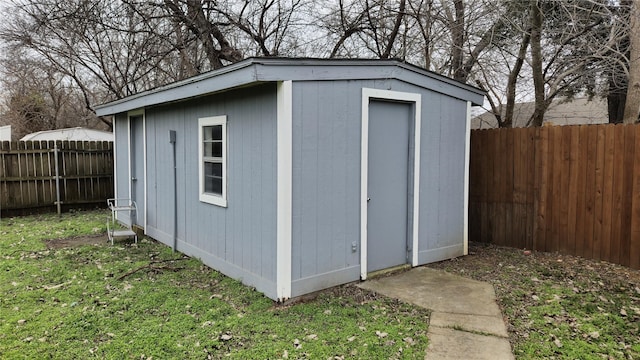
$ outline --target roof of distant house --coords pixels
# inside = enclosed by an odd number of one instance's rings
[[[72,127],[74,128],[57,129],[53,130],[41,131],[25,135],[19,141],[47,141],[52,140],[85,141],[114,141],[113,133],[104,131],[79,127]]]
[[[544,119],[544,124],[563,125],[599,124],[608,122],[608,115],[607,102],[603,99],[595,98],[590,100],[586,98],[578,98],[571,100],[555,100],[549,107],[545,114]],[[534,102],[516,103],[514,107],[513,127],[526,127],[529,120],[534,110]],[[472,119],[472,129],[478,129],[497,128],[497,121],[493,113],[486,112]]]

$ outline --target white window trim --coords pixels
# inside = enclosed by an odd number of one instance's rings
[[[223,207],[227,207],[227,177],[228,179],[227,166],[228,139],[227,132],[227,117],[223,115],[224,116],[218,116],[199,118],[198,121],[198,155],[199,163],[198,167],[199,171],[199,201]],[[222,166],[223,170],[222,183],[222,196],[204,192],[204,182],[203,129],[204,126],[215,126],[217,125],[222,125],[222,137],[223,147]]]
[[[419,238],[420,181],[421,117],[421,94],[366,88],[362,88],[362,95],[361,144],[361,197],[360,201],[361,207],[361,216],[360,223],[361,229],[360,248],[361,262],[360,260],[361,279],[366,281],[367,275],[368,209],[367,203],[368,195],[368,159],[369,137],[369,105],[371,99],[390,100],[413,103],[414,107],[414,176],[412,230],[412,250],[411,266],[418,266]]]

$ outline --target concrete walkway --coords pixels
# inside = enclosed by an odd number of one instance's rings
[[[397,275],[361,282],[360,287],[432,310],[428,334],[429,344],[425,360],[454,360],[461,359],[478,360],[485,359],[489,360],[514,359],[502,315],[496,301],[495,293],[492,285],[424,267],[418,267]]]

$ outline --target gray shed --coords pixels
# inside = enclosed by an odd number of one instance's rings
[[[467,225],[470,106],[483,103],[483,91],[396,60],[339,60],[252,58],[208,73],[96,107],[98,116],[114,115],[116,197],[136,200],[138,217],[120,216],[119,221],[137,224],[149,236],[201,261],[279,301],[337,285],[366,278],[370,272],[406,264],[415,266],[464,255],[467,251]]]

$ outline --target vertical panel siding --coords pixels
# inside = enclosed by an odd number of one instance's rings
[[[419,249],[422,253],[420,263],[435,261],[462,255],[463,213],[464,155],[466,103],[428,90],[397,81],[355,81],[294,82],[293,97],[293,222],[292,277],[294,281],[359,266],[359,250],[353,253],[350,246],[355,243],[360,246],[360,143],[362,87],[366,87],[422,94],[422,123],[420,229]],[[410,168],[409,179],[414,178]]]
[[[168,130],[176,130],[177,135],[178,241],[198,250],[204,262],[209,255],[226,262],[236,271],[246,271],[259,278],[275,281],[276,152],[276,86],[272,84],[233,91],[182,103],[167,105],[147,110],[148,150],[148,220],[149,234],[157,236],[159,240],[169,244],[173,230],[173,178],[171,145],[168,140]],[[198,118],[219,115],[227,115],[228,145],[228,208],[200,202],[198,194]]]
[[[355,81],[328,81],[324,82],[295,82],[293,92],[293,208],[292,280],[295,280],[359,265],[359,252],[351,251],[351,244],[355,241],[359,247],[360,120],[361,94],[362,83]]]

